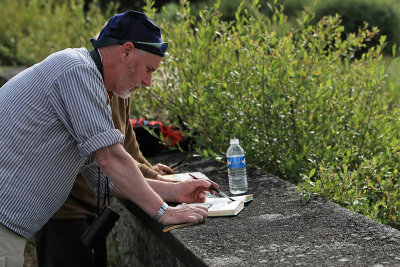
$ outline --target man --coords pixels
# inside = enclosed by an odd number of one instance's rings
[[[107,255],[106,240],[96,245],[93,250],[79,241],[81,237],[96,215],[97,203],[92,191],[80,173],[75,182],[66,202],[63,205],[46,224],[40,231],[35,234],[35,239],[38,264],[39,267],[54,266],[62,267],[75,266],[89,267],[94,266],[98,267],[107,265]],[[129,108],[130,100],[110,95],[110,104],[112,112],[112,117],[115,128],[120,130],[126,136],[123,145],[126,151],[135,159],[138,166],[144,177],[152,179],[164,180],[161,175],[174,172],[169,167],[159,163],[153,166],[148,162],[141,152],[129,119],[130,112]]]
[[[6,262],[6,266],[22,266],[25,241],[41,228],[61,206],[65,202],[78,172],[82,172],[89,185],[96,191],[97,177],[89,171],[100,167],[102,172],[100,192],[104,192],[106,175],[112,181],[110,188],[112,195],[133,201],[149,215],[162,224],[170,224],[201,221],[207,217],[207,209],[197,205],[187,205],[179,207],[170,207],[163,201],[186,202],[198,202],[205,201],[205,191],[209,191],[211,183],[205,180],[196,180],[180,183],[168,183],[156,180],[145,180],[133,159],[120,144],[124,138],[120,131],[114,128],[107,99],[108,91],[118,96],[125,97],[143,85],[150,86],[152,74],[158,67],[165,52],[165,45],[162,41],[159,28],[142,13],[131,11],[115,16],[109,21],[93,44],[101,56],[104,79],[86,48],[68,49],[52,54],[48,58],[17,75],[4,85],[0,91],[0,128],[0,148],[2,152],[0,157],[0,261]]]

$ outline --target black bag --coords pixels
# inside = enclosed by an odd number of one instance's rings
[[[95,218],[91,225],[87,229],[81,238],[82,242],[91,248],[93,248],[95,244],[102,240],[105,240],[108,235],[111,231],[114,226],[116,221],[119,219],[120,215],[111,209],[109,206],[105,205],[101,209],[99,214]]]
[[[81,242],[93,249],[99,241],[105,240],[111,231],[114,226],[116,221],[119,219],[120,215],[114,211],[110,208],[109,187],[109,181],[107,176],[104,196],[104,202],[102,207],[100,209],[100,172],[101,174],[100,167],[98,169],[98,176],[97,199],[97,215],[91,224],[84,233],[81,238]],[[106,203],[107,200],[108,206]]]

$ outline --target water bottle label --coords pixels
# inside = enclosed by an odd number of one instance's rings
[[[233,169],[242,168],[246,167],[246,165],[245,156],[242,156],[238,157],[229,157],[227,158],[227,162],[228,168]]]

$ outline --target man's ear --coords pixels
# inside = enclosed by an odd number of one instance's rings
[[[133,57],[135,52],[134,45],[132,42],[126,42],[121,46],[120,53],[120,57],[122,61],[126,61],[127,60],[131,57]]]

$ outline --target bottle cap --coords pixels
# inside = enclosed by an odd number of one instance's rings
[[[239,140],[235,138],[236,139],[231,139],[230,142],[231,145],[238,145],[239,144]]]

